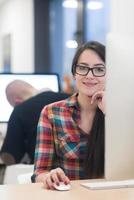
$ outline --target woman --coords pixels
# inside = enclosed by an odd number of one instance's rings
[[[106,71],[105,64],[105,49],[104,45],[94,41],[85,44],[78,49],[72,63],[72,73],[76,82],[76,85],[78,92],[69,98],[65,100],[48,105],[42,111],[38,126],[38,132],[36,149],[35,154],[35,169],[34,174],[31,179],[36,182],[43,182],[46,188],[53,189],[55,184],[59,185],[60,181],[61,181],[67,184],[72,180],[103,177],[104,171],[104,124],[105,102],[104,98],[105,80],[105,75]]]

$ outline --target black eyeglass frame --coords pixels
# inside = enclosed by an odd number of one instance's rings
[[[96,68],[98,68],[96,64],[94,68],[91,68],[87,66],[83,66],[83,65],[78,64],[75,66],[75,73],[82,76],[87,76],[88,73],[89,73],[89,71],[91,71],[94,77],[102,77],[105,76],[106,73],[106,67],[103,64],[101,64],[102,66],[104,66],[104,67],[101,67],[101,68],[105,69],[105,73],[103,75],[96,75],[94,74],[94,71]],[[87,73],[86,74],[81,74],[76,71],[76,69],[77,67],[85,67],[87,69]],[[99,64],[99,66],[101,65]],[[99,67],[100,68],[100,67]]]

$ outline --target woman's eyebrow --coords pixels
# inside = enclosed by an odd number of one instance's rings
[[[79,63],[79,64],[89,66],[87,63],[81,62],[83,63]]]
[[[105,64],[103,63],[96,63],[98,64],[94,64],[94,66],[101,65],[103,65],[105,68]]]
[[[83,63],[79,63],[80,65],[93,66],[101,65],[105,66],[105,64],[103,63],[97,63],[93,65],[90,65],[86,63],[82,62]]]

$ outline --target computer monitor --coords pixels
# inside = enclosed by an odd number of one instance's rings
[[[117,35],[110,33],[107,42],[107,71],[106,94],[106,120],[105,155],[105,175],[106,179],[133,179],[134,177],[134,90],[134,62],[133,47],[131,38],[121,35]]]
[[[59,78],[58,74],[54,73],[48,74],[39,74],[27,73],[23,74],[17,73],[7,74],[0,73],[0,122],[8,122],[10,115],[13,109],[11,105],[8,103],[5,92],[6,86],[12,81],[17,79],[23,80],[29,83],[35,87],[35,88],[40,89],[46,88],[50,88],[52,91],[57,92],[60,90],[59,79]]]

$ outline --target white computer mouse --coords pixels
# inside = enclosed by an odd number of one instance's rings
[[[66,191],[71,189],[71,185],[69,184],[65,185],[67,184],[64,184],[64,182],[60,182],[60,184],[59,185],[55,184],[54,183],[54,188],[57,190],[62,191]]]

